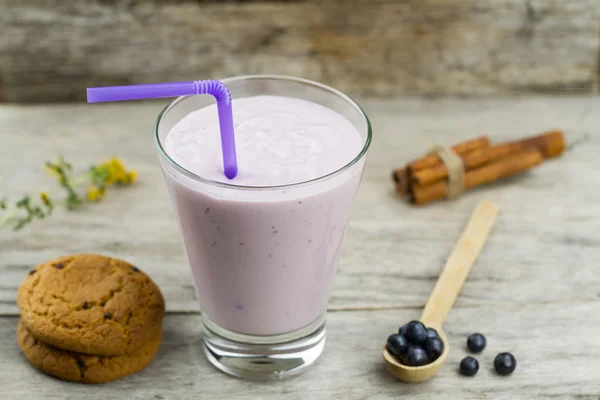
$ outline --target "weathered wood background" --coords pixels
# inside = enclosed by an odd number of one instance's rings
[[[316,0],[294,1],[150,0],[144,1],[122,0],[0,0],[0,98],[6,102],[68,101],[85,99],[85,87],[92,86],[214,78],[253,73],[276,73],[300,76],[324,82],[354,95],[422,95],[592,92],[597,86],[599,76],[600,0]]]

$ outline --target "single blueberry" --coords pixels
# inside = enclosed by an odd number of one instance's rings
[[[469,336],[467,340],[467,347],[471,352],[475,353],[479,353],[485,349],[486,345],[486,337],[479,333],[474,333]]]
[[[439,338],[428,338],[425,343],[424,347],[431,361],[434,361],[440,357],[444,350],[444,345],[443,341]]]
[[[503,376],[510,375],[516,368],[517,361],[514,356],[510,353],[505,352],[497,355],[494,360],[494,367],[497,373]]]
[[[423,345],[427,339],[427,331],[425,326],[421,322],[417,321],[412,321],[407,324],[406,332],[405,335],[409,342],[416,345]]]
[[[473,376],[478,372],[479,366],[478,360],[470,356],[466,356],[460,363],[460,372],[462,375],[469,376]]]
[[[422,366],[430,363],[430,360],[428,356],[426,351],[420,346],[411,345],[408,349],[406,354],[403,359],[403,364],[414,367],[418,366]]]
[[[387,338],[386,348],[390,354],[397,358],[398,358],[404,355],[408,349],[409,345],[407,339],[403,336],[399,334],[392,334]]]
[[[439,338],[439,335],[437,331],[433,328],[427,328],[427,334],[428,338]]]

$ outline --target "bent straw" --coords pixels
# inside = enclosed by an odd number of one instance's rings
[[[220,127],[224,174],[228,179],[232,179],[236,176],[238,171],[237,162],[230,91],[225,84],[217,80],[203,80],[198,81],[163,83],[91,88],[87,88],[87,99],[88,103],[121,101],[185,96],[207,94],[214,96],[216,100]]]

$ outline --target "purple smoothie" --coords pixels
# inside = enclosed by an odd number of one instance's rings
[[[165,152],[180,166],[210,182],[202,182],[184,175],[165,162],[163,166],[166,182],[174,203],[203,313],[216,324],[233,332],[251,335],[277,335],[297,330],[316,320],[325,312],[342,247],[343,238],[350,209],[359,185],[365,158],[340,171],[357,157],[364,145],[364,140],[354,126],[340,114],[315,103],[289,97],[259,96],[233,100],[233,104],[239,175],[230,182],[223,176],[216,107],[209,106],[188,114],[172,127],[165,140]]]

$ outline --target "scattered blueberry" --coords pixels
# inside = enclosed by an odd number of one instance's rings
[[[444,349],[444,345],[443,341],[439,338],[428,338],[425,343],[424,347],[426,352],[427,352],[428,356],[432,362],[439,358],[442,353],[443,353]]]
[[[82,305],[82,309],[85,310],[86,310],[90,307],[89,306],[88,302],[84,302]]]
[[[77,364],[78,364],[80,368],[86,368],[87,366],[85,362],[86,361],[80,360],[82,359],[77,359]]]
[[[55,266],[58,270],[59,268],[59,270],[64,268],[64,264],[60,263],[59,263],[53,266]]]
[[[34,269],[30,270],[28,274],[31,275],[35,274],[37,272],[35,271],[37,270]]]
[[[433,328],[427,328],[427,337],[430,338],[439,338],[439,335],[437,331]]]
[[[112,318],[112,314],[109,312],[105,312],[104,314],[104,318],[106,319],[110,319]]]
[[[134,266],[132,266],[131,269],[133,272],[139,272],[139,268],[138,268]]]
[[[510,353],[505,352],[497,355],[494,360],[494,367],[497,373],[503,376],[509,375],[515,370],[517,362],[514,356]]]
[[[407,325],[405,336],[411,344],[419,345],[423,345],[427,339],[427,330],[425,326],[419,321],[410,321]]]
[[[407,352],[409,345],[407,339],[403,336],[399,334],[392,334],[387,338],[386,348],[390,354],[399,359],[401,357]]]
[[[482,334],[478,333],[474,333],[469,336],[467,340],[467,347],[471,352],[475,353],[479,353],[485,349],[486,345],[486,339]]]
[[[479,366],[478,360],[470,356],[466,356],[460,363],[460,372],[462,375],[469,376],[473,376],[478,372]]]
[[[403,358],[403,364],[414,367],[421,366],[431,363],[426,351],[420,346],[412,345],[408,348],[407,354]]]

